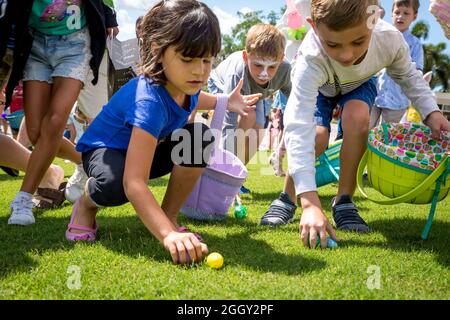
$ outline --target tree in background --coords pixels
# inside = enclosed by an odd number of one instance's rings
[[[254,25],[260,23],[268,23],[273,25],[277,25],[276,24],[284,12],[286,7],[282,7],[279,13],[272,10],[267,15],[267,16],[263,14],[263,11],[254,11],[246,13],[238,12],[237,14],[239,18],[240,22],[235,26],[232,29],[231,35],[222,35],[222,51],[218,55],[214,64],[217,65],[232,53],[237,51],[244,50],[245,46],[245,41],[248,30]]]
[[[450,87],[450,57],[445,52],[447,44],[442,42],[436,45],[430,44],[423,44],[424,52],[424,68],[423,72],[433,71],[433,78],[429,86],[433,89],[439,89],[439,91],[448,92]],[[429,25],[423,21],[419,21],[412,27],[412,34],[420,39],[427,40],[429,33]]]

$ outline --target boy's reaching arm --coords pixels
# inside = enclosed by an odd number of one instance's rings
[[[297,62],[293,79],[293,87],[287,103],[284,117],[285,121],[285,140],[288,157],[289,172],[294,181],[297,196],[302,193],[316,190],[315,175],[315,142],[316,128],[314,116],[319,87],[325,82],[324,72],[319,66],[315,66],[299,56]]]
[[[324,71],[319,67],[307,62],[300,56],[297,61],[296,70],[292,82],[294,85],[288,100],[284,117],[285,121],[285,140],[288,156],[289,172],[294,182],[296,193],[300,198],[303,211],[300,223],[300,237],[305,246],[308,246],[308,239],[312,248],[316,248],[316,240],[319,235],[323,249],[327,246],[326,239],[327,231],[333,239],[337,241],[334,231],[323,212],[318,195],[316,191],[315,172],[315,144],[316,128],[314,116],[319,87],[325,82]]]

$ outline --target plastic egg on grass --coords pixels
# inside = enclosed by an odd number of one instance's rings
[[[218,269],[222,267],[224,262],[224,259],[222,255],[216,252],[212,252],[214,253],[209,254],[206,261],[207,263],[211,268]]]

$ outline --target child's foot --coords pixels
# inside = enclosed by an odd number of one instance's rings
[[[8,224],[13,225],[30,225],[35,223],[35,219],[32,210],[34,206],[32,199],[32,195],[28,193],[19,191],[10,206],[11,210],[11,215],[8,221]]]
[[[360,216],[357,208],[352,199],[349,195],[342,195],[336,204],[336,196],[332,201],[332,210],[333,220],[335,225],[337,229],[345,231],[350,231],[362,233],[370,232],[371,230],[367,224]]]
[[[247,194],[251,193],[251,190],[242,185],[240,189],[240,194]]]
[[[60,186],[64,179],[64,171],[60,166],[52,164],[47,171],[42,179],[40,184],[39,185],[40,188],[45,188],[56,189]]]
[[[34,196],[33,202],[34,202],[36,208],[45,210],[46,209],[52,209],[60,206],[65,200],[64,189],[66,184],[63,183],[64,177],[64,171],[61,167],[52,164],[48,169],[45,174]]]
[[[73,206],[72,213],[70,221],[66,231],[66,239],[69,241],[79,241],[92,242],[96,240],[97,225],[95,218],[95,213],[90,212],[91,210],[87,209],[83,204],[83,200],[85,200],[85,197],[81,197]]]
[[[270,157],[269,159],[269,163],[271,164],[276,176],[280,177],[284,177],[286,175],[282,168],[282,164],[281,160],[279,156],[276,152],[273,152]]]
[[[82,196],[76,203],[77,205],[77,209],[74,215],[72,223],[81,226],[85,226],[91,228],[95,225],[96,221],[95,217],[98,210],[98,208],[94,206],[91,202],[86,196]],[[75,229],[76,230],[69,230],[75,233],[81,233],[80,231]],[[75,203],[74,206],[75,209]]]
[[[78,164],[80,165],[77,165],[75,170],[73,174],[69,179],[65,190],[65,196],[67,200],[73,203],[74,203],[82,196],[84,191],[84,187],[88,177],[84,171],[82,164]]]
[[[275,226],[288,224],[292,221],[294,217],[295,211],[297,207],[291,200],[288,194],[282,191],[279,198],[273,201],[270,206],[261,219],[260,224],[262,225]]]

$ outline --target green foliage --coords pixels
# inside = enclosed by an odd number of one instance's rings
[[[260,23],[269,23],[273,25],[277,23],[281,16],[283,12],[283,7],[278,14],[274,11],[270,11],[267,16],[263,14],[263,11],[253,11],[248,13],[244,13],[238,12],[237,14],[240,20],[240,22],[235,26],[232,29],[231,35],[222,35],[222,51],[218,55],[216,59],[215,64],[217,65],[232,53],[237,51],[244,50],[246,37],[248,30],[254,25]]]
[[[114,5],[113,0],[103,0],[103,3],[107,6],[111,8],[114,8]]]
[[[433,71],[433,77],[429,87],[433,88],[440,88],[441,91],[448,92],[450,87],[450,57],[445,52],[447,44],[442,42],[437,44],[423,44],[424,54],[424,72]],[[421,39],[426,40],[429,34],[429,25],[425,22],[419,21],[412,27],[412,34]]]
[[[420,39],[426,40],[428,38],[429,32],[429,26],[427,22],[423,21],[418,21],[413,27],[411,31],[413,35],[414,35]]]

